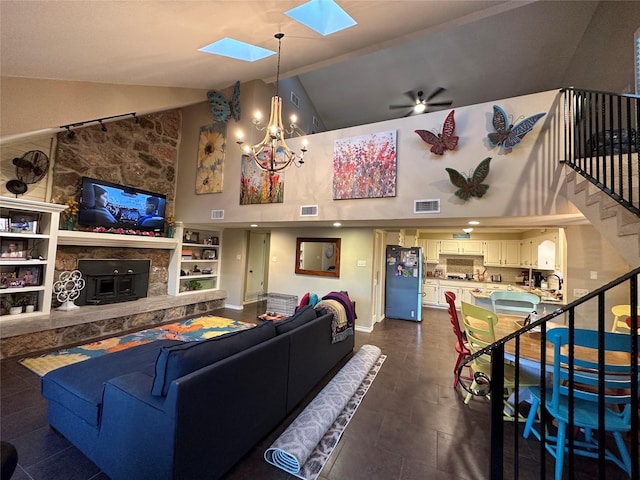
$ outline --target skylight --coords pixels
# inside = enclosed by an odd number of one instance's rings
[[[262,59],[275,54],[277,52],[226,37],[199,49],[199,51],[216,55],[224,56],[245,61],[252,62]]]
[[[311,0],[304,4],[285,12],[286,15],[308,27],[324,36],[329,35],[338,31],[354,26],[358,23],[351,17],[337,4],[332,0]]]

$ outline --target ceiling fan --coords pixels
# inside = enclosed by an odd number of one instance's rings
[[[388,109],[411,109],[403,116],[405,117],[416,114],[428,113],[432,107],[444,107],[451,106],[453,102],[451,101],[431,102],[432,99],[447,89],[439,87],[434,90],[425,98],[424,93],[421,89],[416,93],[412,91],[407,92],[404,94],[411,99],[412,103],[407,105],[390,105]]]

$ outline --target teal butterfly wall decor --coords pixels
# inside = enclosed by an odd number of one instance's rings
[[[541,118],[547,113],[539,113],[526,118],[515,125],[510,124],[508,117],[504,110],[497,105],[493,105],[493,117],[492,122],[496,132],[488,133],[488,140],[491,146],[495,147],[501,145],[503,149],[510,149],[521,142],[522,138],[530,131],[540,118]]]
[[[221,93],[213,90],[207,92],[207,97],[210,103],[211,107],[211,111],[213,116],[216,121],[226,123],[229,119],[231,115],[231,111],[229,103],[225,97]]]
[[[473,196],[480,198],[488,191],[489,185],[481,183],[485,180],[489,173],[491,157],[488,157],[481,161],[469,177],[466,176],[454,169],[450,168],[444,169],[448,172],[451,183],[459,189],[454,194],[461,199],[467,201]]]

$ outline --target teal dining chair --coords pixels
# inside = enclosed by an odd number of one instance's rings
[[[600,370],[597,362],[598,332],[593,330],[574,329],[574,336],[574,357],[574,369],[570,373],[568,366],[567,346],[569,342],[569,329],[560,328],[549,331],[546,338],[553,346],[554,355],[552,384],[546,395],[545,408],[557,422],[557,435],[545,435],[545,448],[555,459],[555,480],[561,480],[567,440],[569,395],[573,396],[574,433],[583,434],[584,438],[574,437],[574,454],[598,459],[598,440],[594,433],[600,426],[598,422],[598,393],[599,371],[604,377],[605,392],[604,397],[604,428],[614,439],[617,453],[612,450],[613,446],[605,447],[605,459],[611,461],[631,476],[631,463],[630,456],[622,435],[631,429],[631,366],[625,353],[630,352],[631,335],[604,332],[605,351],[622,353],[607,353],[604,367]],[[531,411],[526,421],[523,435],[526,439],[531,432],[538,440],[542,439],[540,433],[533,425],[536,410],[540,404],[540,387],[529,387],[533,399]],[[614,355],[623,355],[617,360],[624,363],[613,363]],[[570,378],[575,385],[572,393],[569,389]]]
[[[492,304],[492,308],[495,313],[500,313],[522,315],[524,312],[525,316],[536,310],[540,300],[540,296],[528,292],[510,291],[495,291],[491,293],[490,298]]]

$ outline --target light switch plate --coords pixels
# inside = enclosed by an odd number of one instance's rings
[[[366,260],[357,260],[357,266],[360,267],[366,267]]]
[[[573,295],[575,299],[582,297],[588,294],[590,290],[586,289],[573,289]]]
[[[598,275],[597,271],[591,271],[590,274],[590,279],[593,280],[597,280],[598,276]]]

